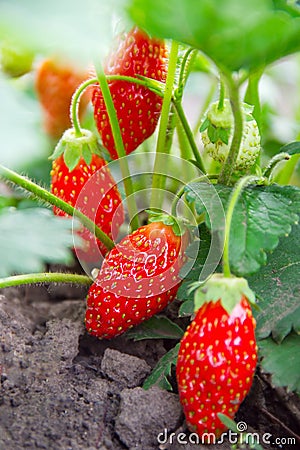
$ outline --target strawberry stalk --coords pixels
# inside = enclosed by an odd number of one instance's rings
[[[232,193],[229,202],[226,214],[225,226],[224,241],[224,247],[222,260],[224,277],[229,278],[231,277],[230,265],[229,250],[230,236],[231,226],[233,215],[234,209],[241,194],[244,188],[250,184],[255,182],[259,180],[258,176],[250,175],[240,179]]]
[[[108,250],[111,250],[114,246],[113,242],[96,224],[80,211],[75,208],[66,202],[60,199],[45,189],[23,176],[1,165],[0,166],[0,176],[9,181],[21,187],[32,194],[31,197],[40,199],[50,205],[55,206],[67,213],[68,215],[77,217],[79,221],[105,245]]]
[[[157,194],[163,185],[163,176],[159,173],[162,166],[162,160],[161,155],[165,153],[166,149],[165,145],[169,120],[169,114],[172,98],[173,88],[175,80],[176,69],[179,45],[176,41],[172,41],[170,53],[166,83],[164,96],[161,113],[156,150],[156,156],[154,164],[154,171],[152,187],[151,207],[160,207],[161,196]]]
[[[0,278],[0,288],[4,288],[23,285],[32,284],[55,283],[60,283],[82,285],[86,285],[88,286],[92,284],[92,280],[87,276],[69,273],[35,273],[22,275],[18,275],[4,278]]]
[[[118,156],[120,165],[121,172],[122,174],[127,201],[128,210],[131,223],[131,228],[134,230],[139,227],[138,211],[134,195],[134,190],[127,160],[125,157],[126,155],[116,111],[114,105],[108,84],[106,76],[101,65],[100,66],[97,72],[98,81],[101,88],[107,111]]]
[[[220,80],[219,97],[218,110],[223,110],[224,106],[225,92],[225,86],[221,78]]]
[[[240,103],[239,94],[238,83],[234,79],[230,73],[226,77],[226,82],[227,80],[230,101],[233,115],[234,119],[234,132],[229,152],[222,169],[219,179],[220,184],[228,185],[230,181],[235,165],[239,153],[240,145],[242,140],[243,126],[243,120],[242,111]]]
[[[79,114],[79,104],[80,98],[83,93],[86,89],[89,86],[96,83],[98,79],[94,78],[93,79],[89,79],[83,82],[77,89],[72,97],[71,108],[70,115],[71,113],[71,119],[73,126],[75,130],[75,137],[81,137],[82,133],[80,125]]]
[[[204,173],[206,173],[206,171],[200,154],[194,139],[193,133],[191,129],[183,109],[181,102],[181,100],[179,101],[175,99],[172,100],[181,123],[183,127],[189,142],[191,148],[195,159],[200,170]]]

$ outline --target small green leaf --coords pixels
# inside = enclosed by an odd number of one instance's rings
[[[81,146],[76,145],[72,145],[72,143],[67,143],[65,148],[64,157],[64,161],[70,172],[72,172],[78,164],[82,154],[81,151]]]
[[[178,315],[180,316],[178,317],[188,317],[193,315],[194,313],[195,307],[194,300],[192,299],[186,299],[182,304],[179,309]]]
[[[221,422],[229,429],[236,433],[239,433],[239,431],[237,427],[237,424],[230,418],[222,413],[218,413],[217,415]]]
[[[279,153],[286,153],[292,156],[293,155],[300,154],[300,141],[296,141],[285,145],[280,148]]]
[[[43,270],[46,263],[58,263],[67,264],[71,263],[73,259],[71,249],[74,245],[72,233],[72,219],[56,217],[50,211],[43,208],[31,208],[23,210],[8,209],[0,215],[0,277],[29,272],[38,272]]]
[[[295,391],[300,395],[300,354],[299,350],[300,346],[300,336],[295,333],[291,333],[285,338],[281,344],[277,344],[270,338],[262,340],[258,342],[260,353],[262,357],[261,365],[264,372],[272,374],[272,383],[276,386],[283,386],[288,387],[288,390]]]
[[[265,338],[272,334],[273,339],[280,343],[293,329],[300,334],[300,306],[299,302],[300,294],[300,256],[299,252],[300,232],[300,224],[293,226],[292,231],[288,237],[282,237],[278,246],[274,252],[270,254],[268,261],[268,265],[264,267],[257,273],[248,279],[250,287],[255,291],[259,300],[258,304],[260,308],[259,312],[254,311],[257,323],[256,334],[259,339]]]
[[[144,382],[143,388],[147,390],[154,385],[156,385],[164,389],[168,390],[172,390],[172,387],[170,383],[167,378],[171,373],[172,365],[176,365],[180,343],[179,343],[164,355],[160,360],[148,378]]]
[[[210,125],[210,121],[207,116],[204,121],[203,121],[199,130],[200,132],[204,132],[209,126]]]
[[[140,325],[128,331],[126,334],[127,337],[136,341],[147,339],[181,339],[184,333],[182,329],[176,324],[170,320],[166,317],[162,316],[154,316]]]

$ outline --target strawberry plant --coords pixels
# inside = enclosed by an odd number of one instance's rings
[[[1,75],[0,82],[1,102],[0,199],[0,287],[53,283],[82,285],[86,290],[86,310],[80,321],[85,324],[88,343],[93,341],[91,335],[104,341],[117,339],[132,340],[159,339],[167,343],[164,354],[143,384],[145,391],[155,386],[178,393],[187,429],[205,443],[220,439],[239,417],[248,419],[244,405],[257,394],[256,384],[264,382],[273,389],[284,388],[298,399],[300,391],[300,320],[299,247],[300,179],[299,164],[300,146],[299,107],[285,101],[285,96],[274,107],[274,86],[290,100],[299,97],[296,77],[286,64],[293,64],[299,78],[300,10],[298,2],[279,0],[256,0],[249,2],[234,0],[195,2],[191,0],[126,0],[123,5],[95,5],[95,17],[102,18],[95,24],[86,9],[73,5],[70,16],[68,0],[61,1],[61,24],[53,28],[53,5],[29,0],[32,8],[26,9],[15,1],[0,4]],[[290,423],[283,428],[300,441]],[[38,17],[47,17],[44,34]],[[54,264],[63,264],[63,271],[52,270]],[[111,26],[115,17],[121,18],[116,27]],[[8,51],[11,41],[18,51]]]

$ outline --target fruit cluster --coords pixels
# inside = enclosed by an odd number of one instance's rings
[[[244,280],[228,279],[213,276],[205,292],[205,300],[199,305],[194,318],[181,341],[176,371],[180,399],[189,429],[202,436],[209,432],[218,437],[227,429],[217,414],[221,413],[233,418],[251,386],[257,361],[257,349],[255,339],[255,323],[248,300],[252,300],[252,295]],[[89,333],[99,338],[110,339],[139,324],[162,310],[175,298],[181,282],[179,271],[185,263],[185,251],[189,243],[189,233],[174,217],[156,214],[153,220],[126,236],[110,251],[87,230],[79,231],[80,236],[86,241],[86,248],[76,254],[86,261],[95,262],[99,251],[105,259],[88,293],[85,323]],[[164,84],[167,70],[167,51],[164,43],[147,35],[135,27],[127,35],[120,37],[117,47],[106,59],[104,70],[119,125],[126,155],[130,153],[155,132],[162,106],[162,98],[143,84],[133,82],[132,77],[140,81],[142,76]],[[116,237],[124,219],[121,195],[102,155],[94,135],[89,132],[79,134],[71,128],[65,132],[54,153],[51,190],[55,195],[84,213],[112,240]],[[69,112],[73,93],[87,75],[77,75],[68,67],[61,67],[52,61],[46,61],[39,67],[36,85],[39,97],[45,112],[45,126],[51,137],[56,137],[71,126]],[[201,128],[203,142],[208,153],[222,163],[227,156],[232,133],[232,116],[229,103],[225,101],[221,110],[216,103],[211,105]],[[103,144],[113,160],[119,157],[116,147],[106,103],[99,83],[94,83],[91,96],[95,122]],[[248,107],[244,104],[243,111],[246,124],[241,148],[235,169],[249,168],[254,165],[260,145],[256,124]],[[88,95],[81,99],[81,114],[87,106]],[[55,206],[55,215],[67,215]]]

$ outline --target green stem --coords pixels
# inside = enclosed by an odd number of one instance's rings
[[[238,155],[242,139],[243,127],[243,119],[239,96],[239,92],[238,85],[233,78],[231,74],[228,74],[227,79],[228,86],[229,90],[229,94],[234,121],[234,131],[232,140],[229,152],[222,169],[220,175],[219,180],[220,184],[226,185],[230,184],[230,180],[233,172]]]
[[[244,99],[245,102],[250,104],[254,106],[253,115],[257,123],[260,133],[261,131],[261,107],[259,93],[259,84],[261,77],[263,73],[263,69],[260,70],[250,75],[248,80],[248,84]]]
[[[135,201],[133,185],[127,160],[121,132],[116,111],[114,105],[108,84],[102,67],[101,65],[97,73],[98,77],[98,81],[100,86],[105,103],[106,109],[108,114],[113,136],[116,149],[119,159],[120,169],[122,174],[125,191],[127,199],[127,203],[131,226],[133,230],[139,227],[139,222],[137,206]]]
[[[81,212],[66,202],[60,199],[45,189],[23,176],[1,165],[0,166],[0,176],[9,181],[21,187],[32,194],[32,197],[41,199],[48,204],[59,208],[69,215],[77,217],[80,222],[92,233],[110,250],[114,247],[113,241],[91,220]]]
[[[194,139],[193,133],[188,122],[183,109],[181,102],[174,100],[172,100],[181,123],[183,127],[187,137],[193,153],[194,157],[198,164],[198,166],[203,173],[206,173],[205,167]]]
[[[243,189],[250,184],[259,179],[257,176],[249,175],[239,180],[234,189],[229,200],[228,208],[227,208],[225,225],[224,242],[224,248],[222,262],[223,260],[223,273],[225,277],[231,277],[229,254],[230,232],[234,209],[241,194]]]
[[[95,78],[91,79],[89,79],[83,82],[77,89],[72,98],[71,107],[71,118],[73,126],[75,130],[75,137],[81,137],[82,133],[80,125],[79,114],[79,101],[81,96],[87,87],[91,85],[96,83],[98,80]]]
[[[71,106],[71,118],[73,126],[75,130],[76,137],[81,137],[82,134],[78,112],[79,110],[79,101],[81,96],[87,87],[98,84],[98,78],[90,78],[82,83],[77,89],[72,99]],[[109,81],[124,81],[137,84],[145,87],[151,90],[163,98],[163,89],[159,89],[158,85],[152,85],[145,79],[141,79],[129,76],[119,75],[106,75],[106,79]],[[158,83],[156,80],[156,84]]]
[[[282,185],[288,185],[291,181],[293,174],[299,160],[299,155],[292,155],[285,165],[283,169],[278,173],[274,179],[275,182]]]
[[[154,164],[152,186],[153,192],[151,198],[151,207],[158,206],[159,208],[159,201],[157,201],[157,194],[163,183],[162,177],[160,173],[160,168],[162,164],[162,160],[161,155],[166,152],[166,138],[169,120],[169,114],[172,98],[173,88],[175,80],[176,69],[179,45],[176,41],[172,41],[170,53],[167,77],[166,81],[165,92],[162,107],[156,150],[156,156]]]
[[[209,90],[202,107],[197,121],[195,126],[193,130],[193,136],[196,136],[199,132],[200,127],[203,121],[203,117],[209,106],[212,101],[216,89],[215,84],[215,82],[213,81],[211,85]]]
[[[176,99],[181,100],[183,95],[183,90],[190,72],[191,63],[193,60],[198,50],[197,50],[193,48],[189,48],[185,53],[182,60],[180,70],[178,85],[178,89],[176,91]]]
[[[263,172],[263,176],[267,178],[271,178],[272,173],[277,165],[281,162],[283,161],[287,161],[291,159],[291,156],[287,153],[283,152],[274,156],[269,162],[269,163]]]
[[[82,275],[67,273],[34,273],[30,274],[13,276],[5,278],[0,278],[0,288],[5,288],[13,286],[17,286],[29,284],[44,283],[65,283],[87,285],[87,286],[92,284],[92,281],[89,277]]]
[[[225,86],[221,78],[220,77],[219,85],[220,83],[219,94],[219,99],[218,106],[218,110],[220,110],[220,111],[224,109],[225,90]]]

